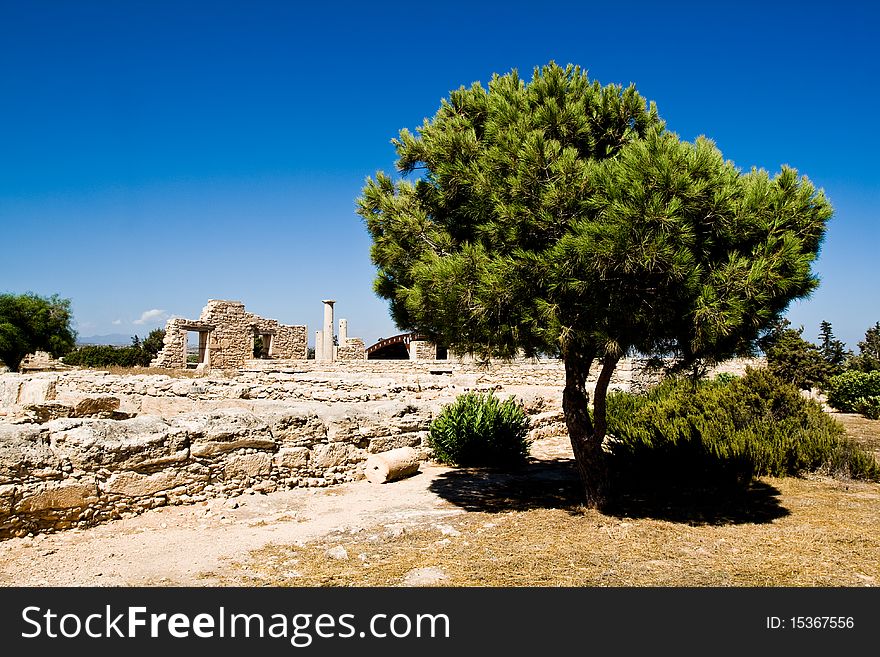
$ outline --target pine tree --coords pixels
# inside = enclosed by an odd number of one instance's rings
[[[493,358],[559,352],[565,364],[564,414],[588,504],[602,506],[608,495],[608,472],[602,445],[606,430],[605,394],[619,359],[634,352],[673,356],[683,366],[751,352],[760,333],[795,299],[808,294],[818,283],[810,271],[832,210],[822,193],[788,166],[772,179],[764,170],[741,174],[705,137],[688,144],[666,130],[653,104],[647,104],[634,87],[602,86],[578,67],[550,64],[537,70],[528,84],[513,73],[451,92],[435,116],[413,133],[403,129],[395,141],[399,171],[414,178],[395,180],[381,172],[367,182],[357,207],[373,240],[371,257],[378,270],[375,291],[389,301],[393,318],[401,329],[417,331],[456,350]],[[586,380],[595,363],[599,369],[590,412]]]
[[[803,328],[793,329],[789,321],[784,319],[774,323],[770,331],[758,343],[765,353],[770,371],[779,378],[806,390],[816,387],[824,387],[830,378],[841,371],[827,360],[821,348],[802,338]]]
[[[858,345],[860,351],[859,355],[851,358],[847,363],[851,368],[866,372],[880,370],[880,321],[866,331],[864,340],[859,342]]]
[[[832,375],[837,374],[843,371],[843,366],[847,359],[851,355],[847,350],[844,343],[836,338],[833,333],[832,326],[830,322],[823,320],[820,325],[820,340],[819,349],[823,357],[829,365]]]

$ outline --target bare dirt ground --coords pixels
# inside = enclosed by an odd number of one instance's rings
[[[651,498],[631,500],[610,514],[587,510],[578,505],[578,484],[566,438],[547,438],[533,447],[533,461],[520,472],[462,471],[425,463],[417,476],[381,486],[362,481],[329,488],[294,490],[157,510],[87,529],[0,542],[0,585],[7,586],[401,586],[424,585],[485,586],[874,586],[880,583],[880,484],[836,480],[824,477],[761,479],[738,499]],[[880,435],[880,422],[840,415],[849,430],[870,446]]]

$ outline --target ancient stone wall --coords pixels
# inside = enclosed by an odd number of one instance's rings
[[[312,409],[288,409],[259,415],[235,409],[185,414],[168,419],[149,415],[123,420],[62,418],[39,424],[0,424],[0,538],[88,525],[169,504],[182,504],[252,491],[266,492],[299,486],[324,486],[360,478],[359,467],[369,454],[401,446],[421,447],[430,416],[417,408],[400,405],[378,420],[374,415],[321,416]]]
[[[272,352],[269,354],[270,358],[284,359],[303,360],[307,358],[308,346],[307,348],[308,336],[306,326],[299,326],[279,325],[273,338],[272,343]]]
[[[410,358],[417,361],[426,360],[435,360],[437,356],[437,348],[434,343],[420,340],[414,340],[410,342]]]
[[[358,338],[348,338],[337,347],[336,356],[337,360],[345,361],[356,360],[365,360],[365,345],[362,339]]]
[[[180,504],[250,491],[269,491],[297,486],[322,486],[359,478],[367,455],[407,445],[424,450],[430,420],[459,394],[472,390],[493,390],[500,396],[516,395],[533,419],[533,437],[561,435],[565,430],[560,406],[565,370],[559,360],[499,362],[486,365],[471,361],[378,361],[356,360],[337,362],[251,360],[236,375],[187,378],[164,375],[115,375],[87,370],[0,375],[0,537],[87,525],[167,504]],[[641,389],[657,376],[635,360],[621,362],[610,387],[626,390]],[[726,371],[743,371],[745,361],[731,361]]]
[[[163,347],[150,366],[177,369],[186,368],[187,332],[199,332],[199,350],[198,365],[203,368],[232,369],[238,368],[254,356],[254,341],[256,336],[265,335],[271,336],[268,358],[294,359],[307,358],[307,328],[303,326],[288,326],[279,324],[276,320],[266,319],[245,311],[244,304],[236,301],[209,300],[198,320],[174,318],[167,322]]]

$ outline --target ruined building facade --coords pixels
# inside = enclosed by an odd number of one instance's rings
[[[243,303],[237,301],[209,300],[198,320],[174,318],[167,321],[163,348],[151,363],[152,367],[183,369],[187,367],[187,342],[188,332],[198,333],[198,368],[230,369],[243,367],[246,361],[254,358],[258,346],[262,357],[273,359],[307,359],[307,326],[284,325],[273,319],[267,319],[246,311]]]

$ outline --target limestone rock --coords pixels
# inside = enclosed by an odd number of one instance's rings
[[[207,414],[193,414],[186,418],[181,418],[181,422],[197,423],[204,426],[202,431],[193,435],[191,453],[195,456],[210,456],[244,448],[250,448],[275,451],[277,445],[266,422],[251,413],[230,409]]]
[[[325,551],[325,555],[333,559],[340,560],[344,560],[348,559],[348,554],[346,549],[342,546],[336,546]]]
[[[121,421],[93,419],[81,420],[71,425],[50,423],[44,426],[50,429],[51,449],[59,457],[68,459],[75,468],[86,471],[107,467],[124,470],[153,467],[160,464],[185,460],[188,455],[188,444],[185,436],[173,435],[167,423],[160,418],[152,416],[139,416],[135,418]],[[72,422],[59,419],[56,423]]]
[[[331,444],[316,445],[313,451],[313,465],[318,468],[326,469],[326,468],[342,466],[346,464],[351,458],[356,449],[350,445],[342,443],[329,443]]]
[[[66,417],[70,417],[74,414],[74,409],[68,405],[57,402],[47,402],[40,404],[31,404],[24,406],[23,410],[27,419],[40,424],[53,420]]]
[[[441,569],[437,567],[424,567],[411,570],[407,572],[402,581],[402,586],[430,586],[439,584],[444,580],[448,579],[448,575]]]
[[[56,484],[52,483],[33,494],[24,496],[15,506],[15,512],[24,513],[30,513],[55,509],[67,509],[86,506],[97,497],[97,487],[93,484]]]
[[[187,484],[186,480],[174,471],[163,471],[149,475],[145,475],[129,471],[124,471],[112,475],[104,485],[103,488],[106,493],[132,497],[152,496],[160,492],[169,490]]]
[[[112,414],[120,408],[120,401],[119,397],[105,396],[104,397],[88,398],[81,400],[74,409],[73,417],[112,417]]]
[[[14,499],[17,492],[17,486],[10,484],[0,485],[0,518],[10,513],[12,509]]]
[[[54,470],[61,474],[61,460],[49,447],[45,425],[0,425],[0,485],[25,480],[32,472],[42,470]]]
[[[286,448],[280,448],[275,457],[275,464],[280,467],[284,467],[293,470],[307,467],[309,463],[311,451],[307,448],[303,447],[298,447]]]
[[[225,470],[226,476],[244,475],[252,477],[266,476],[270,474],[272,466],[271,458],[267,454],[261,453],[251,454],[234,455],[229,457]]]

